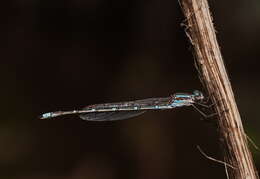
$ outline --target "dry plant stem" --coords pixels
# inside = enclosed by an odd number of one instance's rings
[[[194,48],[194,52],[196,59],[196,63],[201,76],[202,81],[211,96],[211,100],[215,104],[215,109],[218,114],[218,121],[221,140],[223,144],[224,158],[225,162],[235,167],[235,169],[227,168],[229,179],[258,179],[259,177],[256,171],[251,154],[248,147],[247,138],[243,128],[240,116],[234,97],[232,89],[224,64],[218,43],[216,37],[215,31],[208,5],[207,0],[181,0],[181,5],[186,18],[185,22],[186,32]]]

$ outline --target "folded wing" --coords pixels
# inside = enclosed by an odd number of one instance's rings
[[[142,110],[140,111],[120,111],[102,112],[97,112],[87,113],[79,115],[80,118],[84,120],[93,121],[110,121],[121,120],[130,118],[138,116],[146,112],[146,110]]]

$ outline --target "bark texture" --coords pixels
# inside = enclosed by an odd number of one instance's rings
[[[254,165],[251,153],[248,147],[247,137],[244,131],[240,115],[236,103],[230,82],[227,73],[216,37],[215,30],[212,21],[212,19],[207,0],[181,0],[180,4],[186,18],[184,25],[187,35],[191,42],[194,48],[194,52],[196,59],[196,65],[199,71],[201,79],[207,90],[215,107],[218,116],[218,120],[220,136],[223,145],[224,161],[234,167],[227,167],[227,173],[230,179],[258,179],[259,177]]]

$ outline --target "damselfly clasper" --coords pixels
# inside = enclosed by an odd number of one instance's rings
[[[42,114],[39,119],[46,119],[65,115],[74,114],[79,114],[80,119],[91,121],[106,121],[121,120],[131,118],[142,114],[147,111],[152,110],[159,110],[172,109],[177,107],[190,106],[194,106],[194,104],[199,104],[203,101],[204,97],[202,92],[196,90],[192,93],[177,93],[169,97],[159,98],[151,98],[140,100],[131,101],[125,102],[109,103],[90,105],[80,110],[50,112]]]

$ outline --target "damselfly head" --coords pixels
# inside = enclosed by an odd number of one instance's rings
[[[202,92],[197,90],[196,89],[193,93],[193,95],[194,101],[199,102],[203,101],[204,100],[204,96]]]

